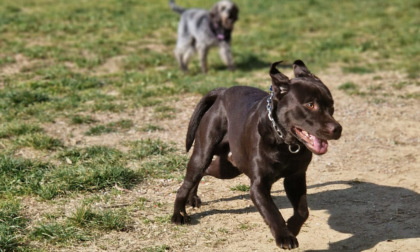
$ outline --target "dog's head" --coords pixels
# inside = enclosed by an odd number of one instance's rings
[[[226,0],[223,0],[218,2],[214,5],[210,11],[210,16],[212,20],[212,22],[216,24],[220,24],[224,29],[229,30],[233,30],[234,24],[237,20],[238,18],[239,10],[236,4],[230,1]]]
[[[319,155],[326,154],[328,147],[328,140],[341,138],[342,126],[333,118],[334,108],[334,104],[333,99],[329,90],[322,82],[319,78],[312,74],[301,60],[296,60],[293,65],[295,78],[291,79],[279,72],[276,67],[280,62],[273,63],[270,70],[270,75],[272,79],[272,85],[274,94],[273,101],[276,116],[283,127],[287,130],[286,141],[293,142],[291,138],[296,138],[306,146],[313,153]]]

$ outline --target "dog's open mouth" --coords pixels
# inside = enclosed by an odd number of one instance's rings
[[[300,139],[306,146],[311,151],[315,154],[320,155],[324,154],[327,152],[328,148],[328,141],[324,139],[317,138],[317,137],[302,129],[297,127],[293,127],[294,132],[298,135]]]

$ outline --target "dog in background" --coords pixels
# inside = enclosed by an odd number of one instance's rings
[[[202,9],[187,9],[177,6],[174,2],[174,0],[170,0],[171,9],[181,15],[178,27],[177,43],[175,50],[175,56],[182,71],[188,71],[188,63],[195,52],[198,52],[202,73],[207,73],[207,57],[209,49],[215,46],[219,46],[219,50],[222,61],[227,65],[230,70],[234,70],[234,65],[230,46],[231,40],[231,35],[234,25],[238,18],[239,8],[232,2],[227,0],[223,0],[216,3],[210,11]]]
[[[301,60],[296,60],[293,65],[295,78],[290,79],[276,69],[277,62],[273,63],[269,72],[272,80],[272,92],[269,94],[257,88],[242,86],[236,86],[229,88],[219,88],[211,91],[200,100],[193,113],[188,128],[186,142],[187,152],[194,145],[193,152],[188,163],[184,182],[178,190],[171,219],[172,223],[181,224],[189,221],[185,208],[186,204],[200,208],[201,201],[197,194],[199,183],[203,176],[208,175],[223,179],[231,179],[243,173],[251,179],[250,197],[270,229],[278,247],[285,249],[298,248],[298,241],[296,237],[309,214],[306,196],[306,171],[312,158],[312,154],[321,155],[328,151],[328,140],[339,139],[342,131],[341,125],[333,118],[334,104],[331,93],[321,80],[310,72]],[[293,215],[286,222],[270,195],[272,184],[284,177],[284,189],[294,209]]]

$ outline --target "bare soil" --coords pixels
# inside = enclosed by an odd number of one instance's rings
[[[307,173],[308,197],[310,216],[298,236],[300,247],[294,251],[420,251],[420,161],[418,156],[420,144],[420,100],[403,98],[404,94],[419,92],[419,85],[409,85],[397,90],[390,84],[405,81],[403,74],[391,72],[359,75],[342,73],[338,68],[317,74],[330,89],[335,100],[335,117],[343,126],[343,135],[339,141],[330,141],[329,152],[322,156],[314,156]],[[193,221],[190,225],[176,226],[170,223],[176,191],[180,185],[180,180],[149,180],[120,196],[118,204],[133,206],[132,217],[135,221],[131,230],[124,232],[111,232],[93,241],[67,248],[61,251],[155,251],[165,244],[169,251],[281,251],[276,246],[269,229],[252,203],[247,192],[230,190],[234,185],[249,184],[249,179],[244,175],[232,180],[219,180],[209,177],[204,178],[199,188],[199,195],[204,203],[200,209],[186,209]],[[150,123],[162,126],[166,131],[147,133],[138,130],[95,137],[84,136],[85,129],[70,127],[63,122],[57,122],[55,127],[48,127],[59,132],[54,135],[67,138],[67,144],[80,145],[103,144],[116,145],[125,139],[160,138],[166,141],[172,141],[183,151],[188,120],[200,96],[190,94],[168,102],[177,109],[175,118],[162,120],[155,118],[151,109],[143,108],[117,116],[132,119],[138,129]],[[272,195],[285,220],[292,215],[291,205],[286,198],[281,179],[273,186]],[[337,86],[349,81],[356,83],[368,90],[369,86],[380,86],[376,92],[367,96],[351,96],[340,90]],[[118,120],[114,114],[96,116],[103,122]],[[138,207],[139,199],[147,199],[143,207]],[[266,86],[268,76],[262,76],[261,83]],[[379,96],[384,102],[374,102]]]

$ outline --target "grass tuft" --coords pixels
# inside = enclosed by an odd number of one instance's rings
[[[57,150],[60,148],[64,147],[63,143],[58,139],[51,137],[41,133],[36,133],[21,138],[17,140],[17,143],[22,146],[29,146],[39,150]]]
[[[71,117],[71,124],[77,125],[80,124],[91,124],[97,122],[97,120],[93,118],[93,117],[89,115],[85,116],[81,115],[73,115],[75,116]]]
[[[237,185],[230,188],[232,191],[236,191],[247,192],[250,190],[250,186],[249,185],[239,184],[241,185]]]
[[[89,234],[85,232],[70,225],[55,222],[50,223],[42,223],[35,227],[30,236],[34,239],[47,241],[48,243],[55,244],[65,244],[63,245],[69,244],[74,241],[78,241],[81,242],[90,240]]]
[[[45,174],[52,168],[48,163],[34,162],[29,160],[19,159],[6,155],[0,155],[0,180],[3,181],[0,185],[0,194],[7,195],[7,194],[16,195],[33,194],[41,188],[41,181],[43,181]]]
[[[130,152],[130,155],[134,158],[139,159],[143,159],[147,157],[154,156],[163,156],[170,153],[174,152],[176,149],[172,146],[167,144],[159,139],[157,140],[150,139],[146,139],[144,140],[135,141],[130,143],[129,143],[132,148]]]
[[[177,178],[181,176],[181,172],[185,170],[188,161],[188,157],[172,154],[170,154],[156,160],[148,161],[143,163],[140,170],[141,174],[144,174],[145,177],[158,178],[163,178],[167,179],[172,178]]]
[[[15,90],[17,91],[12,91],[5,93],[3,97],[5,98],[6,102],[12,104],[16,106],[20,106],[27,107],[34,104],[46,102],[52,100],[49,96],[39,92],[36,92],[28,90],[21,90],[23,91]]]
[[[25,135],[34,133],[38,133],[43,131],[41,127],[37,125],[29,124],[25,123],[13,122],[14,123],[4,124],[0,125],[0,138],[9,138],[17,136]]]
[[[0,203],[0,251],[20,251],[25,247],[24,244],[25,229],[27,225],[28,220],[20,215],[20,203],[15,200],[1,200]]]
[[[131,128],[134,124],[131,120],[125,120],[123,119],[116,122],[112,122],[105,125],[101,125],[95,126],[89,129],[85,134],[89,136],[95,135],[99,135],[109,133],[115,132],[119,130],[127,130]]]
[[[346,94],[351,95],[356,95],[360,94],[359,89],[359,88],[355,83],[351,82],[346,82],[338,87],[339,90],[343,90]]]
[[[95,229],[108,231],[112,230],[119,231],[126,231],[129,227],[130,219],[128,213],[125,209],[116,210],[112,210],[94,211],[90,206],[84,205],[76,209],[72,216],[67,219],[73,225],[80,227],[94,228]]]

